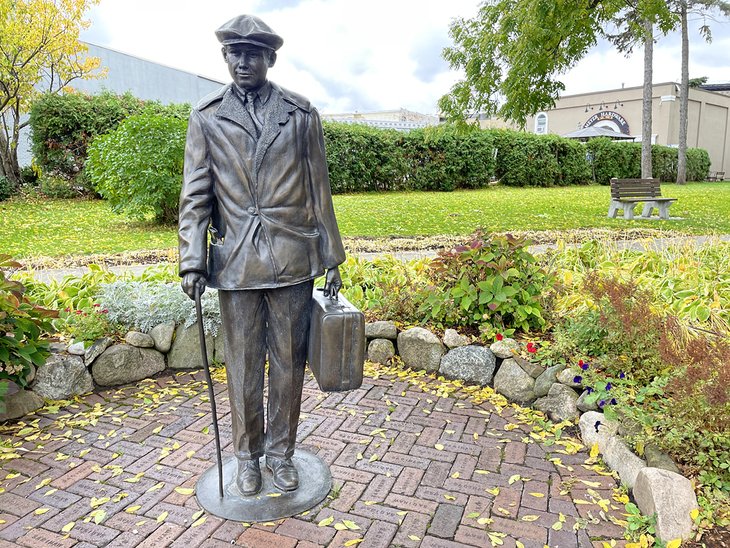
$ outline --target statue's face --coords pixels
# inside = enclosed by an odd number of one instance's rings
[[[261,87],[266,81],[267,72],[269,67],[273,66],[276,58],[275,52],[256,46],[248,44],[234,44],[223,47],[223,52],[224,58],[228,65],[229,71],[235,83],[240,87],[249,91],[254,91]]]

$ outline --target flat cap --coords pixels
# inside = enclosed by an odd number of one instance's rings
[[[283,39],[278,35],[265,23],[258,17],[250,15],[240,15],[227,22],[215,31],[217,39],[224,45],[229,45],[239,43],[246,43],[274,50],[278,50],[283,45]]]

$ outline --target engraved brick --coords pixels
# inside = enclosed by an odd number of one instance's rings
[[[444,539],[431,536],[426,536],[421,544],[421,548],[463,548],[464,544]]]
[[[40,505],[35,501],[22,497],[10,492],[0,494],[0,512],[4,512],[15,515],[20,517],[37,509]]]
[[[369,501],[382,502],[388,496],[396,478],[392,477],[388,477],[381,475],[377,475],[370,483],[364,493],[363,498],[364,500]]]
[[[13,470],[29,477],[35,477],[39,476],[49,469],[48,465],[34,460],[25,456],[24,457],[5,464],[4,468],[7,470]]]
[[[414,434],[409,432],[399,432],[394,442],[390,448],[390,450],[395,452],[402,453],[408,453],[419,438]]]
[[[492,545],[488,536],[485,531],[462,525],[457,530],[454,540],[463,545],[483,547]]]
[[[48,531],[42,528],[35,528],[16,540],[17,543],[22,546],[26,546],[30,548],[37,548],[41,547],[48,548],[69,548],[77,543],[75,540],[70,538],[66,538],[56,533]]]
[[[410,512],[404,518],[393,540],[393,544],[397,546],[411,547],[419,547],[420,541],[409,538],[412,536],[422,539],[425,535],[431,516],[423,514]]]
[[[442,487],[444,483],[449,476],[449,473],[452,465],[450,463],[440,462],[432,462],[428,467],[423,478],[423,484],[425,485],[437,487]]]
[[[516,538],[524,538],[534,540],[543,544],[547,544],[547,528],[533,523],[525,522],[520,520],[506,519],[493,513],[492,518],[495,522],[491,525],[494,530],[506,533]]]
[[[206,521],[198,527],[186,529],[171,545],[172,548],[187,548],[200,545],[205,539],[212,535],[215,530],[224,522],[220,519],[213,516],[207,516]]]
[[[398,514],[399,510],[378,504],[370,505],[366,505],[361,502],[357,502],[351,513],[361,516],[366,517],[375,521],[385,521],[397,524],[401,521],[401,516]],[[374,528],[378,524],[373,524]]]
[[[523,443],[519,442],[520,443],[509,443],[505,445],[504,462],[512,463],[517,464],[523,464],[524,462],[527,450],[527,445]]]
[[[403,467],[398,465],[386,463],[379,461],[368,462],[364,460],[358,461],[355,468],[376,474],[396,476],[402,471]]]
[[[443,461],[441,462],[453,463],[455,459],[455,455],[453,452],[445,450],[438,450],[434,447],[429,447],[418,445],[416,445],[411,449],[410,454],[414,456],[430,460]]]
[[[50,505],[56,508],[64,509],[70,506],[79,500],[80,496],[62,490],[58,490],[48,495],[44,494],[52,489],[47,487],[38,490],[31,494],[30,498],[38,502],[42,505]]]
[[[144,541],[137,548],[163,548],[171,545],[174,541],[185,529],[172,523],[163,523]]]
[[[463,508],[450,504],[439,504],[428,531],[429,534],[444,538],[451,538],[453,537],[460,522],[462,515]]]
[[[83,541],[102,546],[107,544],[120,534],[119,531],[101,524],[96,524],[92,522],[87,523],[83,521],[77,521],[75,525],[68,534],[73,538]]]
[[[316,449],[326,449],[341,452],[343,448],[347,445],[341,441],[324,437],[318,436],[313,434],[307,437],[305,444]]]
[[[516,518],[518,513],[521,498],[522,486],[516,489],[517,482],[512,487],[500,487],[499,494],[495,497],[492,509],[492,516],[507,517]],[[506,514],[499,508],[509,513]]]
[[[493,439],[483,438],[491,443],[487,446],[483,446],[477,462],[477,468],[494,472],[498,472],[500,468],[502,453],[501,447],[495,444]]]
[[[447,490],[426,486],[420,486],[416,491],[416,498],[435,502],[440,504],[446,502],[461,506],[465,505],[467,501],[467,496],[461,493],[448,491]]]
[[[536,481],[532,481],[524,484],[521,505],[526,508],[543,511],[547,510],[549,487],[547,483]],[[534,493],[543,494],[543,497],[535,497],[529,493]]]
[[[462,522],[464,525],[476,527],[481,527],[477,521],[480,517],[489,517],[491,508],[493,503],[492,499],[478,496],[470,496],[467,503],[464,507]],[[478,514],[478,517],[466,517],[474,514]]]
[[[540,481],[547,482],[550,476],[549,472],[542,470],[527,467],[522,465],[508,463],[504,462],[500,469],[501,475],[510,476],[517,474],[521,475],[521,477]],[[515,443],[510,443],[506,445],[509,446],[515,445]]]
[[[327,438],[337,431],[344,421],[346,417],[332,417],[326,419],[312,434],[320,437]]]
[[[420,469],[405,467],[401,473],[393,486],[392,491],[399,494],[411,496],[414,494],[422,479],[425,472],[423,469]]]
[[[50,518],[57,514],[58,510],[54,508],[50,508],[48,512],[41,515],[29,514],[15,521],[10,525],[0,531],[0,538],[11,541],[16,539],[26,534],[30,530],[41,526]]]
[[[373,473],[354,469],[336,465],[333,465],[329,468],[333,478],[345,481],[351,481],[364,484],[367,484],[372,481],[375,476]]]
[[[383,456],[381,460],[388,463],[406,467],[416,468],[425,470],[431,462],[426,459],[422,458],[400,453],[393,453],[389,451]]]
[[[275,529],[277,534],[285,535],[300,540],[307,540],[319,544],[326,544],[331,540],[335,533],[334,528],[324,527],[319,527],[315,524],[304,521],[294,518],[288,518],[280,525]]]

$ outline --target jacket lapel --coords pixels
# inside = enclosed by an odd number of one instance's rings
[[[263,125],[261,135],[258,140],[255,157],[255,172],[258,173],[264,157],[267,151],[281,131],[281,126],[285,125],[289,120],[291,112],[295,111],[297,106],[283,100],[282,96],[279,90],[272,84],[271,95],[269,99],[270,104]]]
[[[256,137],[256,130],[250,116],[242,102],[237,96],[231,87],[225,93],[216,114],[220,117],[228,119],[241,126],[252,136],[255,141]]]

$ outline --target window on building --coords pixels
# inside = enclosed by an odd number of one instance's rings
[[[542,112],[543,113],[538,113],[535,119],[535,134],[546,134],[548,129],[548,117],[546,113]]]

